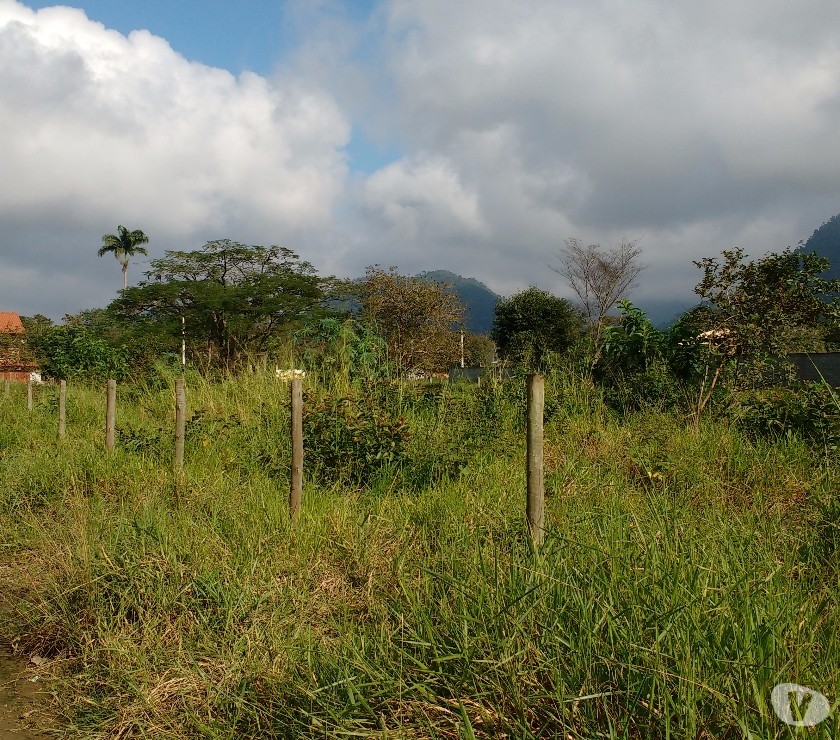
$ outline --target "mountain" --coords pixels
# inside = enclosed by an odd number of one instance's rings
[[[812,251],[829,260],[830,268],[822,277],[831,278],[840,278],[840,214],[837,214],[817,229],[807,241],[800,246],[800,250],[807,253]]]
[[[467,330],[473,333],[482,334],[490,333],[496,305],[500,297],[484,284],[473,278],[466,278],[445,270],[436,270],[420,273],[414,277],[432,283],[443,283],[451,287],[465,307],[465,321]]]

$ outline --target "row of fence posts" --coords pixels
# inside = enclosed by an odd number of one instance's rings
[[[27,410],[31,412],[33,409],[33,384],[31,378],[27,380]],[[11,383],[9,380],[4,380],[4,397],[9,399]]]
[[[542,546],[544,539],[545,494],[544,481],[543,433],[544,397],[544,378],[537,373],[527,376],[527,429],[526,433],[527,485],[526,516],[530,539],[534,546]],[[300,378],[295,378],[290,381],[292,459],[291,464],[289,507],[291,518],[296,519],[300,511],[302,501],[304,445],[303,440],[303,401],[302,382]],[[176,475],[182,474],[184,465],[186,418],[186,394],[185,379],[181,377],[175,380],[175,447],[173,468]],[[105,447],[109,453],[115,450],[116,416],[116,380],[110,378],[107,382],[106,398]],[[63,439],[66,434],[66,380],[61,380],[60,384],[58,414],[58,436]],[[32,381],[27,383],[27,409],[32,410]],[[9,396],[9,382],[5,381],[4,396]]]

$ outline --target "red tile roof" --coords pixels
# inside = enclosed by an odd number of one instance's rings
[[[19,315],[14,312],[0,312],[0,332],[11,333],[21,333],[25,331]]]

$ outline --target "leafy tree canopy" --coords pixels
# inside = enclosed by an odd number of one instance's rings
[[[111,307],[122,318],[143,322],[149,331],[171,336],[174,349],[183,335],[192,353],[206,352],[208,362],[219,362],[228,368],[243,354],[266,351],[277,335],[314,310],[323,296],[323,285],[311,264],[300,260],[297,254],[284,247],[250,246],[226,239],[209,242],[196,251],[167,251],[164,258],[151,261],[146,280],[124,291]]]
[[[701,308],[692,312],[692,320],[698,330],[717,333],[718,338],[725,337],[732,353],[744,357],[823,349],[822,340],[828,333],[835,331],[840,318],[840,280],[824,280],[820,276],[829,266],[827,260],[813,253],[807,254],[787,249],[780,253],[771,253],[759,259],[748,261],[742,249],[723,250],[721,257],[705,258],[693,264],[703,271],[703,277],[694,290],[701,297]]]
[[[460,357],[459,333],[454,328],[463,322],[463,307],[454,293],[442,285],[400,275],[394,267],[386,271],[377,265],[366,268],[366,278],[352,288],[361,302],[361,318],[375,325],[378,332],[387,343],[389,358],[400,370],[440,371],[452,367]]]
[[[535,367],[541,366],[550,352],[562,352],[581,336],[583,325],[582,313],[565,300],[533,286],[509,298],[500,300],[496,307],[491,336],[504,358]]]
[[[127,286],[127,272],[130,258],[136,254],[148,254],[147,250],[140,245],[150,242],[148,236],[141,230],[130,230],[120,224],[117,234],[107,234],[102,237],[102,244],[97,255],[101,257],[108,253],[112,253],[120,264],[123,275],[124,290]]]

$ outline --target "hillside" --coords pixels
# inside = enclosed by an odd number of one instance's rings
[[[420,273],[415,277],[429,282],[444,283],[451,286],[466,309],[465,313],[466,327],[470,332],[482,334],[490,333],[496,304],[500,297],[480,281],[473,278],[466,278],[446,270],[436,270]]]
[[[830,263],[830,269],[825,276],[829,278],[840,278],[840,214],[837,214],[817,229],[808,240],[801,245],[800,249],[805,252],[815,252],[819,255],[828,259]]]

